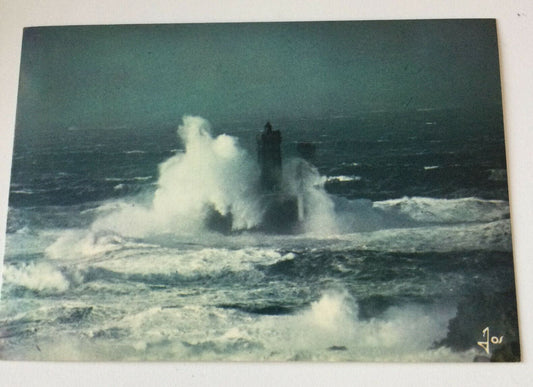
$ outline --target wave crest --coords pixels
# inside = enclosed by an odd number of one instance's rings
[[[70,283],[56,267],[48,263],[42,262],[35,263],[23,264],[17,267],[10,265],[5,265],[3,276],[6,284],[9,285],[9,284],[26,288],[30,290],[42,292],[63,292],[69,289]]]
[[[256,191],[258,168],[245,151],[240,148],[236,138],[223,134],[216,137],[211,136],[211,127],[207,121],[199,117],[185,116],[178,130],[178,135],[184,143],[186,152],[176,154],[161,164],[159,168],[159,178],[153,200],[147,207],[134,203],[95,221],[92,230],[112,230],[129,237],[143,237],[149,235],[170,233],[171,234],[195,233],[204,230],[204,222],[211,209],[222,216],[231,215],[232,230],[250,229],[258,225],[261,220],[261,212]]]

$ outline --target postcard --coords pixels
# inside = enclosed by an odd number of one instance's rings
[[[292,22],[125,25],[34,27],[24,28],[0,306],[0,358],[8,360],[85,361],[256,361],[451,362],[518,362],[520,354],[496,24],[490,19],[440,20]]]

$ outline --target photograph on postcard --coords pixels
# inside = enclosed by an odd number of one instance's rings
[[[293,22],[27,27],[23,34],[0,307],[0,358],[10,360],[175,361],[517,362],[520,357],[496,21],[440,20]]]

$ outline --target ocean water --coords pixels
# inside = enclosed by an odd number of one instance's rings
[[[405,113],[383,112],[363,113],[348,117],[271,121],[282,133],[284,190],[300,193],[306,216],[297,233],[265,232],[260,227],[265,210],[258,187],[260,174],[255,153],[255,138],[264,121],[211,122],[196,116],[149,128],[94,128],[72,127],[62,130],[17,132],[14,150],[0,312],[0,357],[4,359],[47,360],[80,360],[407,361],[517,361],[519,357],[512,248],[502,119],[497,108],[479,112],[460,110],[424,110]],[[206,228],[206,217],[213,208],[222,216],[232,217],[231,230],[222,233]],[[313,141],[318,148],[312,161],[299,160],[296,150],[297,141]],[[501,342],[491,343],[488,354],[479,344],[486,326]]]

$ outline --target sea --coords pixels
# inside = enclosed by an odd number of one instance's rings
[[[296,233],[262,229],[264,211],[255,139],[267,121],[263,119],[209,121],[209,117],[184,116],[163,124],[17,130],[15,136],[0,306],[0,358],[14,360],[118,361],[314,361],[423,362],[519,361],[520,357],[504,135],[500,105],[480,109],[422,109],[399,112],[380,111],[312,118],[267,118],[282,135],[283,190],[302,198],[304,216]],[[230,229],[220,232],[207,227],[206,218],[212,210],[231,220]],[[296,150],[299,142],[313,143],[317,151],[305,161]]]

